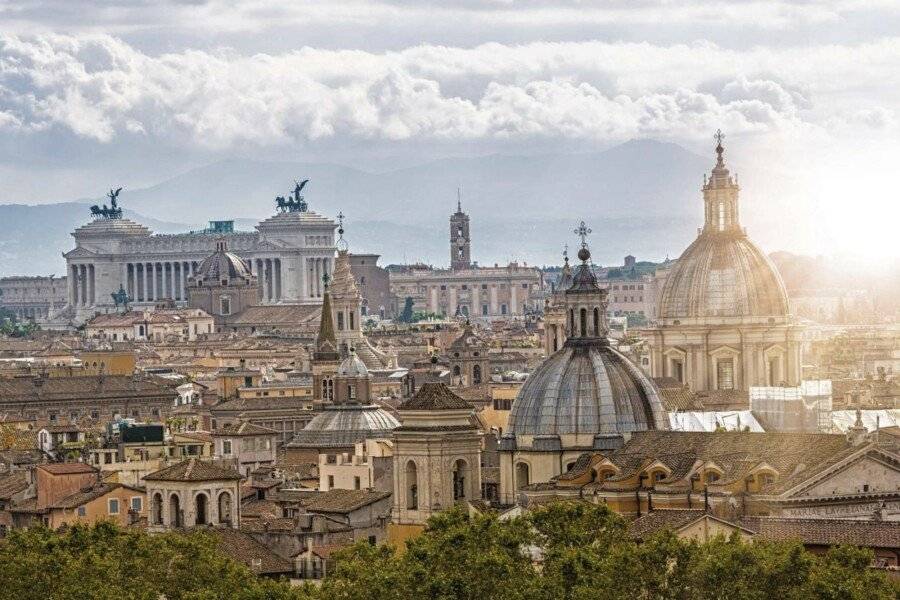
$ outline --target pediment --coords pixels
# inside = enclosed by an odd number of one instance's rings
[[[786,497],[791,498],[839,496],[844,495],[867,493],[876,493],[880,491],[895,491],[900,489],[900,457],[876,448],[870,448],[868,451],[855,455],[822,472],[812,474],[810,478],[787,491]]]
[[[289,247],[288,244],[280,240],[275,240],[265,239],[267,240],[262,240],[256,244],[254,250],[259,251],[263,251],[268,250],[273,251],[277,250],[279,251]]]
[[[67,259],[71,259],[92,258],[97,256],[97,254],[86,249],[82,247],[76,247],[76,248],[66,253],[63,253],[63,257]]]
[[[723,355],[732,356],[736,356],[740,354],[740,351],[737,349],[727,345],[723,345],[715,348],[709,354],[714,357]]]

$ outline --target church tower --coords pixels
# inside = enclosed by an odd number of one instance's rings
[[[471,255],[470,220],[468,215],[461,210],[461,201],[458,193],[458,202],[457,211],[450,218],[450,222],[451,270],[455,271],[469,269],[471,266]]]
[[[311,360],[311,369],[313,376],[313,400],[318,403],[330,403],[334,401],[334,377],[341,360],[332,317],[331,298],[327,273],[323,277],[323,300],[319,330]]]

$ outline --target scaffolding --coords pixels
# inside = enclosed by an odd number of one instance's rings
[[[751,387],[749,391],[751,411],[767,431],[804,432],[815,432],[830,433],[832,429],[832,388],[830,380],[802,381],[800,387]]]

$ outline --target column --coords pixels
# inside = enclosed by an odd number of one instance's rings
[[[519,283],[514,282],[510,282],[510,309],[509,311],[512,316],[518,313],[517,291]]]
[[[280,301],[282,297],[282,266],[281,259],[277,258],[273,260],[275,270],[274,279],[275,295],[275,300]]]
[[[258,301],[262,302],[264,294],[264,280],[262,263],[262,259],[255,259],[254,264],[254,268],[255,274],[257,278],[258,292]]]
[[[430,295],[429,304],[429,312],[436,313],[438,312],[438,288],[436,285],[432,285],[429,291],[429,297]]]
[[[68,270],[67,278],[68,298],[69,305],[73,307],[76,303],[77,283],[77,270],[75,266],[71,265]]]
[[[89,305],[93,307],[96,303],[96,272],[95,267],[92,263],[89,267],[89,281],[90,285],[89,290]]]
[[[307,262],[305,257],[299,257],[299,289],[298,287],[299,295],[298,301],[306,300],[308,296],[307,278],[308,279],[306,268],[307,268]]]
[[[497,288],[496,284],[490,284],[490,314],[495,315],[499,313],[498,307],[498,303]]]
[[[79,305],[84,307],[87,303],[87,269],[86,265],[79,265],[79,280],[80,292]]]
[[[159,300],[159,274],[158,263],[155,262],[150,264],[151,270],[151,298],[154,302]]]
[[[150,279],[150,263],[142,263],[143,279],[144,284],[143,287],[143,301],[147,302],[151,300],[151,295],[152,291]]]
[[[472,291],[470,296],[472,300],[471,317],[474,318],[481,316],[480,289],[480,284],[476,282],[469,284]]]
[[[457,307],[457,290],[455,285],[449,285],[449,316],[453,317],[456,313]]]
[[[322,282],[321,280],[320,263],[321,259],[317,258],[312,259],[313,263],[313,283],[312,296],[318,298],[320,295],[320,287]]]

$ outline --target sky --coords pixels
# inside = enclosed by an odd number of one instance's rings
[[[0,203],[44,203],[98,196],[111,180],[139,188],[220,159],[235,157],[333,162],[374,170],[400,167],[446,156],[592,151],[643,137],[673,142],[709,155],[713,131],[724,129],[730,159],[739,166],[747,204],[783,217],[773,231],[758,232],[768,247],[813,253],[852,252],[865,256],[898,255],[895,176],[900,149],[900,3],[893,0],[719,1],[623,0],[594,1],[514,0],[295,1],[267,0],[0,0]]]

